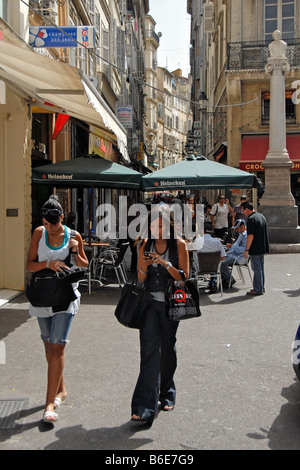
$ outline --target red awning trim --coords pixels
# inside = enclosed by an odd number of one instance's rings
[[[249,172],[260,172],[265,171],[261,163],[264,161],[269,150],[269,135],[256,135],[254,136],[244,136],[243,140],[240,163],[240,169]],[[290,158],[293,163],[292,170],[300,171],[300,134],[289,134],[287,137],[287,149]]]

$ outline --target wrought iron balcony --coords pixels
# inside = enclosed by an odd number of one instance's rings
[[[160,38],[157,33],[153,30],[146,30],[146,38],[153,38],[158,44],[158,46],[160,42]]]
[[[265,66],[270,55],[267,42],[262,43],[260,42],[236,42],[227,44],[227,70],[242,70],[249,69],[264,70]],[[286,55],[289,61],[291,67],[300,67],[300,39],[294,39],[292,40],[286,40],[288,46]]]

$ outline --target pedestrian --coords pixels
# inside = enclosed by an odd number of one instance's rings
[[[192,227],[192,231],[195,232],[196,230],[196,212],[195,201],[195,197],[191,194],[190,194],[187,201],[187,206],[191,214]]]
[[[70,212],[68,215],[66,223],[67,227],[69,227],[71,229],[75,230],[75,224],[76,216],[75,212]]]
[[[140,330],[140,372],[132,399],[132,421],[141,421],[152,423],[157,413],[159,400],[164,411],[169,411],[174,409],[176,397],[176,389],[174,381],[174,375],[177,365],[177,358],[175,345],[178,322],[173,322],[167,317],[166,298],[168,279],[182,280],[179,269],[183,271],[187,279],[189,272],[189,259],[186,244],[181,238],[176,239],[169,209],[162,206],[154,206],[149,213],[144,230],[141,235],[141,241],[139,249],[138,274],[139,281],[144,284],[146,290],[152,294],[154,298],[146,312],[144,325]]]
[[[246,217],[243,213],[241,205],[242,203],[247,201],[247,197],[246,195],[242,195],[240,199],[240,203],[237,205],[235,207],[233,211],[232,218],[232,228],[235,224],[236,220],[241,219],[245,221],[246,223]]]
[[[57,421],[58,415],[53,411],[66,399],[67,393],[63,374],[65,358],[65,346],[72,321],[80,305],[80,294],[75,283],[73,287],[76,299],[71,301],[67,298],[65,306],[49,307],[35,307],[30,304],[29,311],[30,315],[37,317],[41,333],[41,337],[44,342],[46,358],[48,365],[48,380],[45,409],[43,418],[44,422],[53,423]],[[48,268],[56,272],[61,272],[68,267],[64,261],[71,250],[71,262],[79,267],[88,267],[88,261],[83,249],[83,242],[79,233],[75,231],[75,238],[71,238],[71,233],[69,228],[62,224],[63,216],[63,210],[56,196],[51,196],[41,209],[42,225],[36,228],[33,233],[27,261],[27,271],[36,272]]]
[[[251,267],[254,273],[253,280],[253,288],[246,295],[260,295],[264,294],[265,290],[264,259],[264,255],[269,252],[269,245],[266,219],[262,214],[255,211],[252,204],[249,202],[243,202],[242,207],[244,214],[247,218],[247,238],[246,247],[244,253],[245,260],[250,254]]]
[[[246,247],[247,235],[247,229],[245,221],[242,219],[238,219],[235,224],[233,228],[239,234],[237,239],[235,243],[233,244],[230,243],[225,246],[229,249],[227,250],[225,259],[221,262],[221,272],[223,287],[228,288],[232,287],[236,282],[234,278],[231,279],[231,282],[229,286],[231,274],[230,268],[238,258],[239,259],[238,264],[244,264],[247,262],[243,255]]]
[[[197,249],[197,241],[194,241],[194,248],[196,248],[198,252],[204,253],[215,252],[220,251],[220,260],[224,260],[226,255],[225,250],[219,238],[212,237],[211,232],[211,226],[209,222],[204,222],[204,232],[203,241],[199,239],[201,244],[201,248]],[[209,293],[217,293],[217,276],[213,275],[210,277],[209,288],[210,289]],[[197,253],[194,253],[194,258],[196,266],[198,267]]]
[[[117,244],[117,247],[120,248],[122,244],[128,243],[131,251],[131,258],[130,267],[127,272],[132,272],[136,273],[137,269],[137,247],[135,243],[135,239],[131,237],[128,229],[131,222],[139,216],[139,212],[134,216],[129,216],[129,210],[130,206],[135,205],[129,200],[127,205],[127,199],[122,199],[122,204],[121,211],[124,211],[121,220],[124,226],[120,227],[122,233],[126,233],[126,238],[120,238]]]
[[[229,203],[229,199],[226,199],[224,195],[219,195],[217,203],[213,205],[213,207],[210,213],[212,226],[213,227],[215,236],[222,239],[227,231],[228,234],[228,215],[233,212],[233,210]]]

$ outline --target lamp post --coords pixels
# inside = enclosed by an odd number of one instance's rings
[[[259,211],[263,213],[267,219],[270,239],[271,243],[295,243],[300,241],[300,230],[297,230],[298,222],[298,209],[291,191],[290,178],[290,170],[293,165],[286,148],[286,124],[285,101],[285,74],[289,72],[290,68],[286,54],[287,44],[282,40],[280,31],[276,30],[273,34],[274,41],[269,44],[270,57],[265,68],[266,72],[271,75],[270,82],[270,118],[269,141],[269,150],[263,163],[265,170],[265,192],[262,198]]]

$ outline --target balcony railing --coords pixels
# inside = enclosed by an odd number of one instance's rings
[[[160,41],[160,38],[157,33],[153,30],[146,30],[146,38],[153,38],[159,45]]]
[[[270,43],[246,42],[242,42],[238,43],[227,43],[227,70],[238,70],[251,69],[264,70],[267,60],[271,56],[267,45]],[[294,39],[292,40],[286,40],[288,45],[286,55],[289,61],[291,67],[300,67],[300,39]]]

